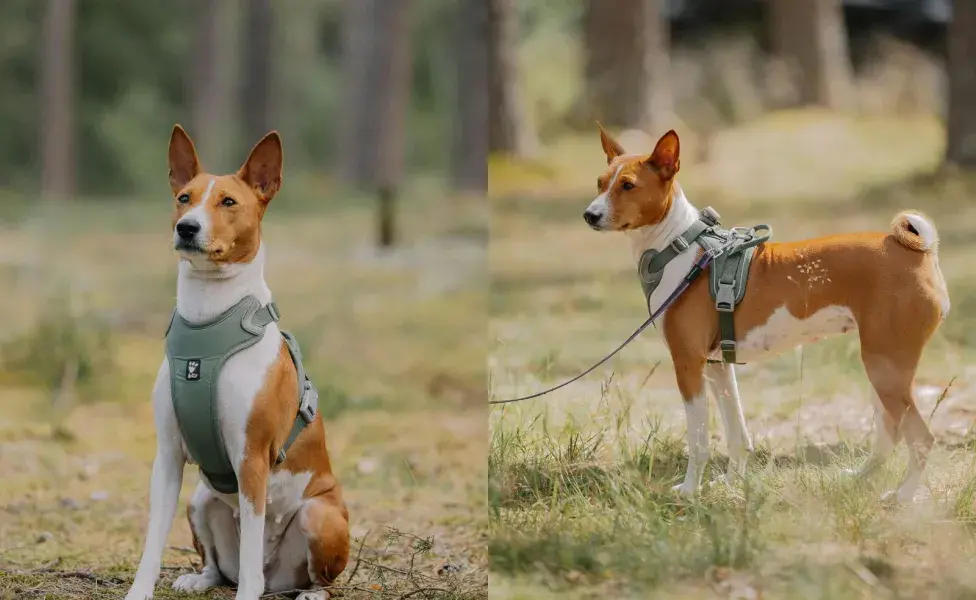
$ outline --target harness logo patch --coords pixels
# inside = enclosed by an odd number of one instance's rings
[[[185,377],[187,381],[195,381],[200,379],[200,371],[201,361],[198,359],[191,359],[187,361],[186,368],[186,372]]]

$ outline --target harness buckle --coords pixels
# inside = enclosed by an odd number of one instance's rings
[[[736,342],[732,340],[721,340],[719,345],[723,355],[727,352],[736,352]]]
[[[735,288],[735,283],[734,281],[730,283],[719,282],[716,294],[716,310],[719,312],[733,312],[735,304],[735,296],[734,292]]]
[[[672,241],[670,245],[675,252],[680,254],[686,250],[690,247],[689,243],[682,237],[679,236]]]
[[[700,211],[700,218],[708,224],[712,226],[720,225],[720,215],[714,208],[710,207],[706,207]]]
[[[280,319],[280,314],[278,311],[276,304],[272,301],[267,304],[268,312],[274,322],[278,322]]]
[[[307,377],[303,385],[303,389],[300,401],[298,413],[307,424],[311,423],[314,419],[316,412],[318,397],[318,392]]]

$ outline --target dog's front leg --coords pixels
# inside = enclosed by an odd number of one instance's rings
[[[708,410],[703,373],[704,369],[704,360],[699,361],[695,360],[686,361],[675,359],[675,366],[679,389],[683,399],[687,425],[688,449],[688,463],[684,481],[672,489],[687,497],[693,497],[698,489],[709,455]]]
[[[257,600],[264,592],[265,587],[263,554],[264,548],[264,533],[267,487],[267,482],[270,466],[267,458],[268,452],[252,452],[248,450],[245,454],[239,473],[240,489],[239,495],[240,515],[240,573],[239,584],[236,600]]]
[[[706,366],[706,378],[712,391],[716,398],[725,427],[729,458],[726,480],[731,481],[733,476],[744,474],[748,457],[753,451],[753,446],[746,425],[737,387],[733,365],[725,363],[711,363]]]
[[[143,554],[132,586],[126,596],[126,600],[144,600],[153,596],[154,587],[160,571],[162,556],[174,519],[183,477],[185,458],[182,449],[182,439],[172,406],[170,391],[168,361],[164,362],[158,373],[153,395],[157,447],[151,475],[149,521]]]

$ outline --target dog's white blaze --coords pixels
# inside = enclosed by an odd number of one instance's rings
[[[200,203],[188,211],[181,217],[180,221],[192,219],[198,222],[200,226],[200,230],[196,236],[199,242],[205,244],[209,241],[211,234],[212,224],[210,216],[206,209],[207,203],[216,182],[215,176],[210,181],[202,196]],[[174,244],[178,242],[178,235],[174,229]]]
[[[828,336],[856,330],[857,326],[852,313],[846,306],[830,305],[819,310],[805,319],[798,319],[791,314],[785,306],[779,306],[765,323],[749,330],[737,345],[736,352],[738,361],[745,362],[760,360],[773,356],[803,344],[817,341]],[[721,359],[721,352],[717,350],[709,357],[713,359]]]
[[[607,224],[607,220],[609,216],[609,195],[612,190],[617,179],[621,171],[625,165],[621,164],[616,170],[607,187],[607,191],[600,194],[591,202],[586,211],[600,216],[599,220],[595,226],[599,228],[604,228]]]

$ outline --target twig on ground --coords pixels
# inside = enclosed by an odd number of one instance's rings
[[[661,363],[660,359],[653,365],[647,374],[638,388],[638,392],[642,390],[650,379],[654,374]]]
[[[953,376],[948,383],[937,400],[930,414],[929,421],[930,425],[935,413],[938,408],[947,396],[950,389],[956,379],[956,376]]]
[[[358,571],[360,563],[360,560],[365,543],[371,531],[372,530],[367,530],[362,539],[355,559],[353,568],[349,575],[345,584],[349,584]]]
[[[450,591],[444,588],[430,587],[425,588],[420,588],[411,592],[409,592],[398,597],[397,600],[403,600],[419,593],[421,593],[433,591],[437,591],[447,593]]]

